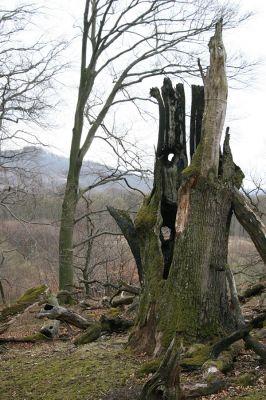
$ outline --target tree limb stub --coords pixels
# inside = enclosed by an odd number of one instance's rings
[[[127,212],[123,210],[119,210],[112,207],[107,207],[110,214],[115,220],[117,224],[121,230],[131,250],[135,260],[137,267],[139,278],[140,284],[143,285],[143,270],[141,258],[140,253],[139,241],[137,236],[135,227],[130,217]]]
[[[232,198],[234,212],[237,218],[240,223],[249,234],[257,250],[262,258],[263,262],[266,263],[266,228],[264,224],[260,218],[256,215],[249,205],[245,198],[238,190],[234,189],[233,192],[233,200]]]
[[[50,304],[45,304],[43,308],[40,313],[36,314],[38,318],[42,318],[55,319],[75,326],[79,328],[84,330],[88,328],[92,323],[94,321],[90,321],[84,318],[78,314],[66,309],[66,308],[59,306],[54,306]]]
[[[221,136],[225,118],[227,103],[227,98],[228,90],[226,74],[226,54],[222,39],[222,19],[216,23],[214,36],[210,40],[209,44],[210,58],[210,64],[204,81],[205,103],[202,125],[202,149],[200,170],[200,174],[206,177],[208,177],[211,171],[216,176],[218,175],[219,157],[219,151]]]

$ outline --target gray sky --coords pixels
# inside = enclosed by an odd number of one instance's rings
[[[255,67],[252,76],[247,78],[244,84],[240,85],[233,82],[229,84],[233,87],[238,86],[237,90],[230,87],[229,93],[226,126],[230,126],[231,144],[235,161],[245,172],[266,178],[266,137],[264,117],[265,112],[266,86],[266,48],[264,41],[266,34],[266,0],[239,0],[240,9],[247,10],[252,10],[256,13],[251,19],[229,33],[225,33],[224,39],[227,50],[232,54],[242,52],[246,59],[253,61],[257,59],[261,61],[260,65]],[[72,63],[71,70],[60,78],[66,86],[62,90],[64,100],[60,107],[61,112],[55,113],[57,126],[53,131],[47,132],[43,135],[54,151],[60,154],[69,155],[74,110],[76,98],[76,89],[79,79],[78,72],[79,66],[80,41],[77,37],[67,55]],[[54,0],[50,2],[38,0],[37,4],[46,4],[48,17],[42,18],[41,31],[51,37],[59,35],[71,38],[79,33],[77,26],[81,17],[82,19],[84,0]],[[147,117],[145,122],[136,112],[128,120],[131,134],[138,139],[145,150],[152,154],[157,132],[154,122]],[[95,143],[89,151],[88,158],[99,161],[106,161],[108,156],[102,152],[99,143]],[[12,0],[0,0],[1,4],[12,4]],[[144,84],[143,91],[149,91],[149,85]],[[157,78],[152,85],[161,85]],[[19,3],[27,2],[23,0]]]

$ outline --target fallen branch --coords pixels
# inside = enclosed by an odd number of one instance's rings
[[[0,343],[34,343],[38,341],[44,341],[51,340],[51,338],[41,333],[37,333],[32,335],[21,337],[7,337],[5,338],[1,337],[0,339]]]
[[[135,296],[124,296],[126,297],[121,297],[112,299],[111,304],[112,307],[117,307],[132,304],[135,298]]]
[[[247,335],[244,339],[245,342],[249,348],[250,348],[257,354],[261,357],[264,362],[266,361],[266,346],[255,339],[250,335]]]
[[[207,396],[213,394],[215,394],[223,390],[230,385],[229,384],[223,380],[218,380],[210,383],[197,383],[190,386],[186,385],[183,386],[182,389],[183,398],[186,399],[199,398],[202,396]]]
[[[18,298],[16,302],[10,306],[6,307],[1,311],[0,316],[0,322],[3,322],[0,326],[0,334],[1,334],[8,330],[10,326],[14,324],[17,319],[24,313],[28,311],[38,305],[46,299],[49,294],[49,290],[47,286],[43,285],[43,286],[32,288],[27,290],[22,296]]]
[[[104,333],[119,333],[127,331],[131,327],[134,325],[133,321],[124,319],[120,317],[109,318],[109,317],[103,315],[100,319],[101,320],[96,322],[92,325],[84,332],[75,339],[74,344],[79,345],[90,343],[96,340]]]
[[[45,304],[43,308],[40,313],[37,314],[37,318],[46,318],[54,320],[55,319],[69,324],[77,327],[84,330],[88,328],[94,321],[90,321],[84,318],[78,314],[65,308],[60,306],[56,306],[49,304]]]
[[[253,329],[261,327],[266,318],[266,312],[261,314],[260,314],[247,324],[241,328],[225,338],[224,338],[214,345],[212,350],[211,355],[213,358],[217,358],[221,352],[228,348],[231,345],[235,342],[241,339],[245,339],[245,338]]]
[[[264,282],[262,283],[258,283],[248,288],[239,295],[239,299],[241,302],[245,302],[245,300],[260,294],[265,290],[266,286]]]

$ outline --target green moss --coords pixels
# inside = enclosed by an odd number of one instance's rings
[[[9,319],[8,318],[13,316],[22,312],[30,305],[38,301],[45,292],[47,290],[47,286],[46,285],[42,285],[42,286],[35,287],[27,290],[22,296],[17,299],[16,303],[10,306],[3,309],[0,316],[0,322],[4,322]]]
[[[201,163],[202,153],[202,143],[200,142],[192,158],[190,165],[189,165],[182,171],[182,175],[186,177],[190,177],[190,176],[199,174],[200,172]]]
[[[193,367],[198,368],[196,367],[200,367],[209,359],[210,355],[211,347],[210,345],[200,344],[194,344],[194,345],[190,347],[181,362],[181,365]]]
[[[254,374],[250,373],[244,373],[233,379],[233,383],[238,385],[245,386],[251,386],[255,385],[256,381],[256,377]]]
[[[143,204],[139,210],[137,214],[134,222],[135,222],[136,229],[140,230],[143,229],[148,232],[156,223],[157,219],[157,212],[158,206],[157,202],[152,199],[148,195],[144,200]]]
[[[77,345],[83,345],[89,343],[90,343],[96,340],[100,337],[102,328],[100,322],[98,322],[94,324],[87,329],[80,335],[75,339],[74,344]]]
[[[115,343],[115,347],[112,341],[107,341],[100,348],[98,344],[93,344],[87,345],[74,349],[67,344],[55,343],[53,348],[49,351],[47,347],[44,349],[39,348],[31,349],[31,352],[21,349],[20,353],[15,356],[8,352],[10,358],[5,357],[1,362],[0,378],[1,384],[1,400],[18,399],[37,400],[96,400],[104,397],[109,391],[122,386],[134,383],[134,373],[139,367],[139,361],[129,353],[121,349],[122,344]]]
[[[245,177],[245,176],[243,172],[240,167],[236,166],[235,168],[235,172],[233,178],[233,182],[235,186],[239,189],[241,186],[242,182]]]
[[[40,286],[28,289],[22,296],[17,299],[16,303],[21,304],[31,304],[36,301],[38,301],[41,295],[44,294],[47,289],[47,287],[46,285],[42,285]]]
[[[26,341],[33,342],[45,340],[50,340],[52,339],[39,332],[38,332],[36,333],[35,333],[31,335],[25,336],[23,339]]]
[[[219,371],[223,372],[223,373],[228,371],[232,368],[233,364],[234,357],[238,354],[243,347],[243,343],[238,343],[236,342],[226,350],[221,353],[218,357],[217,359],[213,360],[212,359],[208,360],[203,364],[202,368],[205,370],[212,366],[216,367]]]
[[[120,310],[117,308],[111,308],[107,311],[106,315],[112,317],[119,316],[121,314],[121,310]]]
[[[144,363],[141,367],[136,373],[136,375],[138,378],[142,378],[151,373],[155,373],[159,367],[160,363],[161,363],[161,359],[152,359],[154,360],[150,360]]]
[[[0,316],[0,322],[3,322],[8,319],[8,318],[20,313],[21,312],[25,309],[25,304],[16,304],[12,305],[3,309]]]

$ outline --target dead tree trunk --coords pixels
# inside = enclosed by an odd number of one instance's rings
[[[176,333],[186,342],[206,340],[211,337],[221,337],[236,330],[238,323],[237,311],[230,309],[226,279],[226,272],[229,230],[232,216],[235,193],[240,187],[243,177],[242,171],[234,164],[229,144],[229,134],[227,129],[222,154],[220,150],[220,142],[226,109],[227,87],[225,68],[225,52],[222,40],[222,20],[216,24],[216,31],[209,44],[210,54],[210,66],[204,80],[204,89],[193,87],[190,137],[192,161],[188,166],[185,129],[185,103],[183,86],[179,83],[174,89],[170,80],[166,78],[161,91],[157,88],[151,89],[151,95],[157,100],[159,108],[159,133],[154,172],[154,185],[151,194],[146,198],[134,221],[136,233],[134,240],[139,247],[143,274],[143,283],[138,314],[134,330],[130,337],[130,343],[134,348],[155,355],[166,349]],[[260,246],[265,245],[266,239],[260,237]],[[260,233],[254,232],[255,238]]]

